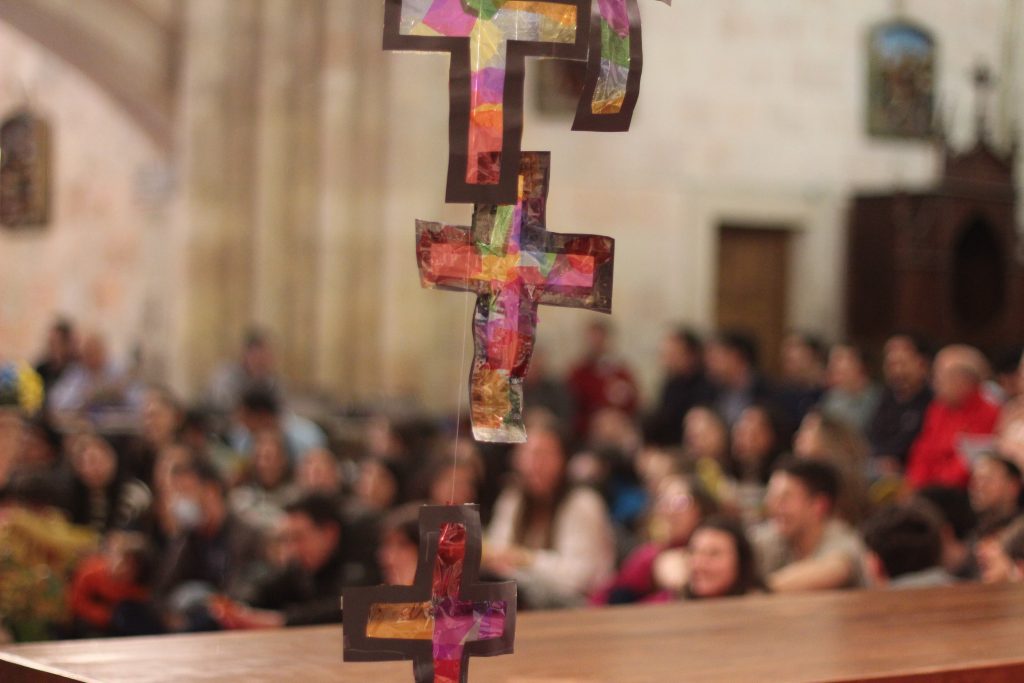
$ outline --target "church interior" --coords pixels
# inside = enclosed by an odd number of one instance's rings
[[[510,682],[712,680],[1024,681],[1024,245],[1024,0],[0,0],[0,680],[159,680],[128,672],[185,661],[223,631],[244,631],[237,658],[307,680],[411,679],[407,665],[356,662],[412,658],[416,681],[486,680]],[[597,70],[617,68],[636,107],[623,130],[579,127]],[[499,126],[495,158],[512,198],[474,187],[472,152],[487,124]],[[170,634],[191,639],[169,649],[86,661],[93,639]],[[496,104],[484,103],[480,40],[502,65]],[[309,670],[298,669],[283,627],[331,627],[310,633]],[[454,542],[462,551],[454,593],[439,595],[439,575]],[[909,646],[867,656],[882,623]],[[243,668],[192,679],[181,665],[179,680],[262,680]],[[987,640],[951,648],[968,614]],[[772,657],[759,638],[776,629],[789,643]],[[450,653],[437,643],[446,623],[464,635]],[[640,634],[652,657],[623,648],[624,634]],[[694,660],[707,647],[736,662]],[[566,665],[562,642],[587,663]],[[429,516],[472,505],[467,517]]]

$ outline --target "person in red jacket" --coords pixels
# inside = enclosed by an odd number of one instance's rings
[[[609,325],[601,321],[594,321],[586,329],[584,355],[570,371],[566,382],[574,400],[576,412],[573,428],[573,436],[581,441],[586,438],[593,416],[603,408],[614,408],[634,417],[639,407],[639,392],[635,378],[628,366],[613,353],[611,342],[612,331]]]
[[[990,445],[987,441],[994,431],[999,415],[999,407],[988,400],[981,392],[981,384],[988,366],[984,356],[975,348],[963,345],[952,345],[945,348],[936,356],[932,381],[935,397],[925,414],[922,430],[911,447],[905,479],[915,489],[930,485],[938,485],[966,488],[970,479],[970,456]]]

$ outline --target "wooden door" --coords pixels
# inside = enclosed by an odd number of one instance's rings
[[[778,375],[781,342],[787,330],[790,231],[785,229],[727,225],[720,228],[716,305],[716,325],[719,330],[742,330],[753,336],[758,344],[762,370],[770,375]]]

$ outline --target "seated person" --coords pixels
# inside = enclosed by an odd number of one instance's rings
[[[611,582],[590,597],[591,604],[617,604],[637,602],[662,602],[672,598],[673,593],[668,587],[657,584],[655,568],[659,562],[670,564],[688,558],[687,545],[694,530],[707,515],[715,511],[715,501],[699,487],[694,487],[682,474],[672,474],[662,480],[656,494],[648,525],[648,542],[639,546],[626,557],[619,572]]]
[[[939,522],[929,510],[922,506],[892,506],[882,510],[869,520],[865,528],[864,535],[867,552],[865,564],[870,583],[889,588],[905,588],[949,585],[956,580],[942,567],[942,542],[939,531]]]
[[[981,386],[988,366],[983,355],[975,348],[961,345],[946,346],[935,358],[933,384],[935,398],[927,410],[921,431],[911,447],[906,473],[907,482],[915,488],[933,484],[966,488],[970,477],[969,460],[973,450],[991,440],[999,414],[999,408],[982,395]]]
[[[173,630],[208,630],[217,627],[210,619],[208,608],[209,598],[215,594],[224,594],[237,599],[244,599],[252,594],[263,556],[261,535],[231,512],[227,504],[225,485],[216,469],[204,459],[183,460],[174,465],[168,479],[165,506],[174,522],[170,526],[174,537],[168,541],[162,556],[154,585],[155,596],[160,600]]]
[[[583,487],[569,488],[566,476],[566,453],[561,436],[549,428],[533,428],[528,442],[518,446],[513,454],[513,467],[518,480],[503,491],[496,503],[484,544],[483,569],[499,577],[516,579],[523,602],[533,608],[546,608],[581,604],[587,595],[611,578],[615,559],[614,537],[607,508],[598,493]]]
[[[981,525],[1003,518],[1013,517],[1018,514],[1022,486],[1021,471],[1013,462],[994,453],[987,453],[976,461],[972,469],[969,491],[971,505]]]
[[[701,523],[693,533],[690,544],[690,567],[683,595],[688,599],[702,599],[743,595],[763,590],[763,583],[758,572],[755,555],[751,544],[739,523],[729,517],[713,516]]]
[[[71,582],[70,605],[75,621],[74,632],[83,637],[110,635],[117,636],[161,634],[163,627],[149,601],[149,583],[152,573],[154,558],[146,538],[141,534],[130,532],[113,532],[105,539],[101,551],[85,559],[78,567]]]
[[[982,582],[991,584],[1011,582],[1019,582],[1024,580],[1024,518],[1008,518],[992,522],[979,529],[975,550]]]
[[[976,526],[976,518],[966,492],[961,489],[952,487],[930,486],[920,490],[915,494],[914,499],[919,505],[930,505],[934,513],[939,516],[940,524],[939,532],[942,543],[942,566],[956,579],[964,581],[973,581],[979,579],[979,572],[972,546],[974,533]]]
[[[342,620],[340,600],[345,587],[376,583],[376,570],[365,567],[361,561],[351,559],[343,539],[343,524],[335,502],[326,496],[310,495],[286,506],[280,538],[281,544],[279,561],[284,563],[278,573],[259,588],[251,606],[227,599],[217,599],[214,604],[214,615],[223,627],[231,629],[244,629],[336,623]]]
[[[836,516],[835,507],[839,492],[839,476],[834,467],[824,462],[809,460],[796,460],[785,463],[777,469],[770,479],[766,501],[770,520],[754,530],[754,541],[759,553],[760,567],[769,589],[774,592],[800,591],[858,587],[863,585],[861,567],[862,545],[854,530]]]
[[[383,581],[386,585],[413,585],[419,558],[419,512],[422,505],[415,503],[408,503],[397,508],[382,519],[380,526],[380,538],[377,551],[377,558]]]

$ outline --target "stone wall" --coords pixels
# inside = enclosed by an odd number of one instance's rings
[[[164,158],[151,140],[107,94],[64,62],[12,28],[0,23],[0,115],[27,103],[52,125],[51,224],[43,228],[13,230],[0,228],[0,357],[33,358],[41,350],[47,327],[56,314],[68,314],[84,328],[99,330],[109,338],[115,353],[123,358],[142,336],[149,304],[153,301],[152,268],[156,245],[164,239],[166,226],[160,210],[163,199]]]

